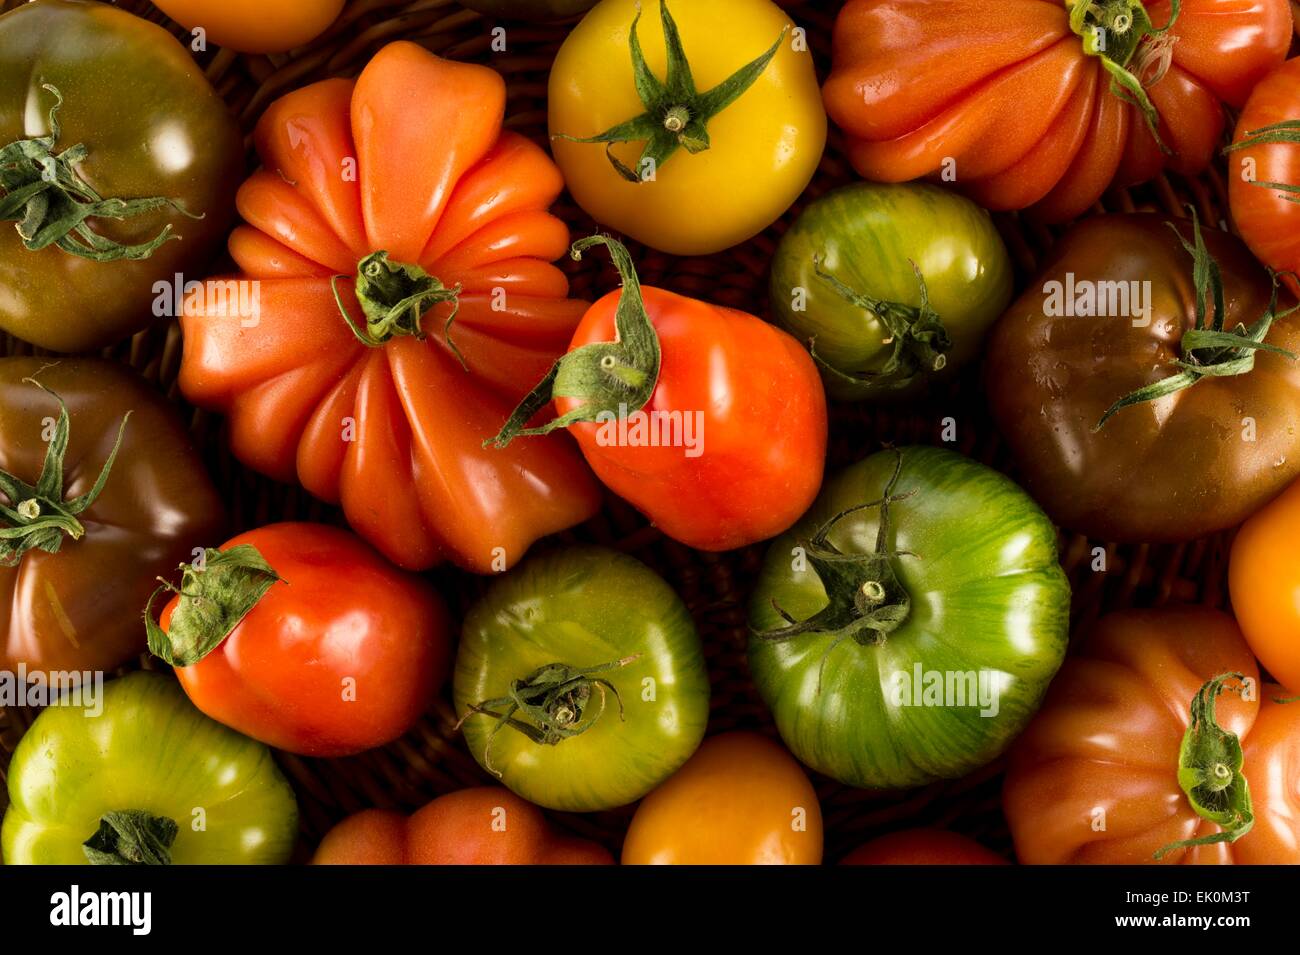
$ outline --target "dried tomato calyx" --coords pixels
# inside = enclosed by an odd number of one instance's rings
[[[398,336],[408,335],[422,341],[426,338],[422,325],[424,315],[438,304],[450,302],[453,306],[443,328],[444,341],[464,368],[465,360],[449,336],[458,311],[462,285],[449,287],[417,265],[393,262],[385,250],[369,254],[358,263],[354,291],[365,318],[365,327],[359,326],[349,313],[338,290],[338,280],[347,276],[336,276],[331,279],[331,286],[339,311],[356,338],[368,347],[378,347]]]
[[[612,694],[618,706],[619,720],[625,719],[622,699],[617,688],[600,674],[620,669],[639,659],[639,653],[614,661],[580,669],[558,661],[540,667],[523,678],[512,682],[508,695],[472,705],[457,724],[456,729],[472,716],[481,715],[497,720],[483,748],[485,768],[499,778],[503,775],[491,763],[491,745],[498,732],[507,727],[515,729],[537,744],[551,746],[580,735],[596,723],[605,712],[608,695]]]
[[[85,528],[77,518],[99,497],[106,484],[121,446],[131,411],[124,415],[115,443],[90,491],[73,498],[64,497],[64,465],[70,433],[70,420],[67,407],[62,398],[31,377],[27,382],[50,394],[58,403],[60,412],[49,441],[41,472],[35,485],[29,485],[10,473],[0,470],[0,493],[9,503],[0,502],[0,566],[13,566],[31,549],[57,554],[66,538],[77,540],[84,536]]]
[[[108,811],[101,818],[97,831],[83,843],[83,852],[91,865],[171,865],[170,849],[179,831],[178,823],[167,817],[155,816],[143,810]]]
[[[1173,0],[1169,19],[1164,26],[1155,27],[1140,0],[1066,0],[1072,30],[1081,37],[1085,54],[1097,57],[1110,76],[1112,94],[1140,110],[1155,141],[1163,152],[1170,153],[1159,133],[1159,115],[1145,88],[1158,83],[1168,68],[1176,36],[1170,32],[1180,16],[1181,0]]]
[[[835,515],[819,527],[811,537],[800,542],[808,562],[822,584],[828,599],[828,605],[804,621],[797,621],[773,601],[773,609],[788,625],[784,627],[754,633],[757,638],[771,642],[785,642],[806,633],[828,634],[834,638],[824,653],[819,667],[818,690],[829,654],[846,639],[864,646],[879,645],[908,618],[911,607],[910,595],[899,579],[894,562],[900,556],[915,556],[893,549],[889,508],[892,503],[908,498],[915,492],[893,493],[902,470],[903,455],[895,449],[895,468],[880,498],[850,508]],[[879,508],[880,516],[874,549],[869,553],[845,554],[828,539],[831,532],[848,515],[871,508]]]
[[[1253,808],[1248,783],[1242,771],[1244,758],[1239,738],[1220,727],[1216,719],[1215,706],[1218,695],[1225,690],[1241,693],[1246,679],[1242,673],[1230,672],[1217,676],[1203,685],[1191,702],[1189,724],[1180,747],[1178,769],[1179,783],[1192,807],[1200,817],[1220,827],[1221,831],[1204,836],[1172,843],[1159,849],[1154,856],[1157,860],[1175,849],[1235,841],[1248,833],[1254,823]],[[1238,682],[1239,686],[1227,686],[1229,681]]]

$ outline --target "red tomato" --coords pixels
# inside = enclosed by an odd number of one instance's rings
[[[667,535],[698,550],[721,551],[755,543],[784,531],[805,512],[820,488],[826,451],[827,415],[825,395],[817,368],[802,345],[788,334],[751,315],[640,284],[626,247],[602,235],[575,245],[575,253],[596,242],[608,245],[624,287],[601,298],[584,314],[564,359],[519,407],[495,442],[503,447],[517,437],[568,425],[598,478],[650,518]],[[521,429],[553,395],[560,417],[537,429]]]
[[[1300,272],[1300,56],[1280,66],[1256,86],[1239,117],[1230,154],[1229,201],[1234,222],[1253,253],[1266,265],[1277,271]],[[1283,123],[1290,124],[1275,135],[1257,132]],[[1286,278],[1293,291],[1300,295],[1300,285],[1293,274]]]
[[[1284,59],[1292,38],[1288,0],[1182,0],[1180,14],[1167,36],[1149,31],[1170,23],[1170,1],[1098,0],[1087,5],[1089,19],[1074,32],[1069,2],[1043,0],[850,0],[840,12],[834,31],[833,70],[823,89],[828,113],[849,135],[849,157],[860,174],[872,180],[895,182],[943,174],[987,208],[1017,209],[1035,205],[1040,216],[1061,222],[1087,211],[1113,182],[1122,185],[1148,180],[1167,167],[1189,175],[1204,169],[1215,155],[1224,123],[1222,103],[1240,107],[1256,82]],[[1120,100],[1100,56],[1085,52],[1085,41],[1103,36],[1112,59],[1137,77],[1159,119],[1160,135],[1170,154],[1161,151],[1141,110]],[[1130,29],[1123,34],[1110,26],[1126,18]]]
[[[945,830],[919,828],[892,832],[869,842],[851,852],[841,860],[841,865],[1008,865],[1009,861],[971,839],[959,834]]]
[[[151,634],[150,647],[176,666],[176,673],[189,698],[207,715],[270,746],[309,756],[342,756],[386,744],[404,733],[423,713],[450,667],[450,621],[442,600],[424,580],[394,568],[351,533],[323,525],[284,522],[239,535],[218,550],[222,555],[249,544],[279,576],[259,598],[247,589],[271,580],[263,575],[229,573],[217,551],[207,551],[205,570],[186,568],[182,590],[163,611],[159,641]],[[256,602],[231,628],[205,626],[212,606],[226,610],[242,599]],[[179,626],[182,607],[191,618]]]
[[[317,865],[407,865],[430,864],[457,865],[547,865],[614,864],[611,854],[598,844],[556,833],[537,808],[502,787],[483,787],[458,791],[435,799],[409,818],[396,811],[369,809],[343,820],[325,835],[311,862]]]

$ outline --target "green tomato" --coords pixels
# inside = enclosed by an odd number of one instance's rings
[[[953,373],[977,357],[984,334],[1007,307],[1013,291],[1012,269],[1006,248],[988,213],[970,200],[933,185],[859,183],[838,189],[808,205],[780,242],[773,263],[770,287],[775,322],[812,348],[831,397],[847,401],[917,392],[936,377]]]
[[[2,840],[5,864],[85,864],[109,859],[167,861],[178,864],[283,864],[289,859],[297,833],[297,807],[293,791],[275,764],[268,748],[202,715],[171,677],[138,671],[105,684],[98,716],[94,707],[63,705],[46,707],[23,736],[13,754],[8,773],[9,806],[3,819]]]
[[[565,19],[588,11],[598,0],[462,0],[463,5],[486,16],[533,22],[550,22]]]
[[[703,737],[709,709],[709,683],[697,632],[686,606],[667,584],[641,562],[620,553],[599,547],[575,547],[533,558],[496,583],[466,617],[456,665],[453,694],[469,748],[478,762],[517,794],[538,805],[568,811],[595,811],[628,804],[647,794],[691,757]]]
[[[836,474],[802,521],[771,545],[751,601],[749,659],[755,682],[789,748],[807,765],[850,786],[898,789],[963,775],[997,757],[1033,715],[1066,652],[1070,584],[1058,562],[1055,529],[1037,505],[1007,477],[953,452],[924,446],[880,452]]]

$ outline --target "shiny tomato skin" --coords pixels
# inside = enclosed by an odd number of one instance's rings
[[[1261,262],[1277,271],[1300,272],[1300,200],[1300,194],[1259,185],[1266,182],[1300,187],[1300,143],[1275,143],[1235,150],[1229,154],[1229,195],[1232,218],[1244,240]],[[1253,130],[1300,119],[1300,57],[1295,57],[1278,67],[1255,87],[1238,119],[1233,143],[1241,143]],[[1293,274],[1286,279],[1293,292],[1300,294],[1300,284]]]
[[[536,807],[501,787],[481,787],[456,791],[435,799],[409,817],[391,810],[369,809],[353,815],[333,827],[325,836],[312,859],[314,865],[607,865],[614,861],[610,853],[598,844],[558,833]]]
[[[157,0],[156,6],[192,32],[202,28],[206,42],[244,53],[280,53],[307,43],[323,33],[338,16],[344,5],[344,0],[293,0],[287,3],[266,3],[261,0]]]
[[[968,837],[946,830],[917,828],[892,832],[877,838],[855,849],[841,860],[840,865],[1008,865],[1009,861]]]
[[[220,307],[224,279],[213,280],[185,301],[180,388],[193,404],[228,414],[231,449],[245,465],[340,505],[355,531],[402,568],[418,571],[448,561],[475,572],[492,573],[501,555],[512,566],[537,539],[587,520],[600,506],[600,490],[568,437],[556,435],[517,442],[505,449],[482,447],[563,351],[588,303],[568,299],[568,280],[552,262],[569,250],[568,228],[547,210],[563,190],[562,176],[540,147],[503,126],[506,84],[486,66],[441,59],[411,42],[397,40],[376,53],[356,80],[328,79],[291,91],[267,107],[252,136],[263,166],[240,187],[237,203],[244,220],[228,243],[245,288],[258,289],[256,316],[232,316]],[[417,266],[450,288],[461,285],[453,328],[444,332],[453,305],[444,301],[422,314],[418,331],[369,345],[356,338],[336,301],[334,285],[353,321],[365,321],[354,291],[359,263],[382,250],[396,264]]]
[[[1191,241],[1191,224],[1179,219],[1177,234],[1163,215],[1093,215],[1077,224],[1052,246],[1040,270],[995,326],[987,341],[984,374],[994,420],[1014,454],[1019,480],[1057,524],[1098,539],[1121,542],[1183,542],[1233,526],[1261,507],[1300,473],[1300,429],[1293,426],[1292,408],[1300,401],[1300,363],[1273,352],[1258,352],[1252,370],[1242,375],[1202,378],[1196,385],[1163,398],[1121,409],[1098,430],[1097,423],[1114,403],[1131,392],[1176,373],[1182,335],[1197,322],[1193,261],[1179,240]],[[1202,225],[1203,241],[1221,269],[1225,293],[1225,328],[1253,324],[1267,312],[1272,287],[1268,275],[1236,237]],[[1149,315],[1079,316],[1050,307],[1049,281],[1058,287],[1101,288],[1100,283],[1134,283],[1149,307]],[[1300,314],[1275,320],[1265,341],[1269,344],[1300,354]],[[1291,305],[1283,293],[1278,313]]]
[[[659,339],[662,357],[659,379],[643,413],[699,415],[699,453],[691,456],[684,447],[632,446],[604,440],[601,423],[583,422],[569,426],[593,470],[605,485],[635,506],[669,537],[696,549],[720,552],[764,540],[786,529],[809,507],[821,484],[827,440],[827,413],[824,389],[812,358],[792,336],[749,314],[652,287],[642,287],[645,306]],[[610,292],[590,307],[573,337],[570,352],[588,344],[616,341],[615,315],[620,293]],[[557,395],[555,409],[562,415],[581,402]]]
[[[835,24],[832,71],[822,90],[829,115],[848,134],[849,159],[864,178],[893,182],[943,174],[988,209],[1034,208],[1038,217],[1065,222],[1087,211],[1113,182],[1121,186],[1153,178],[1166,166],[1184,174],[1197,174],[1214,158],[1224,122],[1222,104],[1240,106],[1258,80],[1285,58],[1291,39],[1290,12],[1286,0],[1182,0],[1169,71],[1146,91],[1161,120],[1161,136],[1172,155],[1162,154],[1137,107],[1123,103],[1110,89],[1110,77],[1098,58],[1084,53],[1081,40],[1070,28],[1068,4],[1038,0],[1008,0],[994,8],[978,0],[849,0]],[[1168,0],[1143,4],[1154,26],[1168,24],[1172,7]]]
[[[86,352],[115,343],[155,323],[160,305],[174,315],[173,277],[179,272],[188,280],[197,278],[230,229],[235,191],[244,169],[243,144],[238,125],[189,52],[161,27],[106,3],[42,0],[18,6],[0,18],[0,148],[14,141],[48,134],[48,111],[54,100],[43,84],[56,86],[64,100],[57,117],[62,130],[54,152],[82,143],[89,152],[76,170],[101,196],[123,198],[159,196],[178,201],[190,214],[166,207],[120,221],[91,219],[96,232],[122,243],[147,243],[169,224],[178,240],[166,242],[145,259],[95,262],[50,246],[38,251],[26,251],[11,221],[0,225],[0,328],[30,343],[59,352]]]
[[[425,581],[394,568],[354,535],[330,526],[284,522],[253,530],[231,540],[220,549],[252,544],[281,577],[218,647],[197,663],[175,669],[180,682],[194,703],[210,717],[278,749],[309,756],[342,756],[384,745],[401,735],[420,717],[448,673],[450,658],[450,621],[442,600]],[[164,610],[160,623],[165,631],[180,600],[176,596]]]
[[[816,793],[800,766],[780,744],[757,733],[738,731],[708,738],[689,762],[641,802],[629,828],[622,851],[622,864],[746,865],[751,864],[820,864],[823,850],[822,816]]]
[[[1238,672],[1253,682],[1253,696],[1224,691],[1216,701],[1219,726],[1240,738],[1245,756],[1243,770],[1253,797],[1255,827],[1232,844],[1220,843],[1170,851],[1162,863],[1300,864],[1300,858],[1300,708],[1274,701],[1284,693],[1277,685],[1261,683],[1258,668],[1235,622],[1223,613],[1203,607],[1170,607],[1115,612],[1099,620],[1083,638],[1081,652],[1068,658],[1040,712],[1011,751],[1002,802],[1021,864],[1150,864],[1156,851],[1175,842],[1218,832],[1218,827],[1197,815],[1178,783],[1179,750],[1188,723],[1190,703],[1204,683],[1223,673]]]
[[[1300,537],[1300,483],[1293,483],[1275,499],[1253,515],[1240,528],[1233,541],[1229,566],[1229,583],[1234,612],[1247,642],[1265,669],[1289,690],[1300,686],[1300,555],[1295,544]]]
[[[112,450],[124,417],[129,414],[120,450],[100,496],[78,518],[86,532],[78,541],[66,538],[57,553],[29,550],[16,565],[0,568],[0,670],[13,671],[22,664],[32,671],[112,670],[145,650],[145,636],[140,614],[160,575],[169,574],[199,548],[225,532],[225,507],[177,413],[148,382],[120,364],[89,358],[65,359],[52,363],[46,358],[10,357],[0,359],[0,468],[32,486],[38,480],[48,448],[49,430],[60,412],[56,400],[26,380],[33,377],[62,397],[69,409],[69,444],[64,460],[65,498],[89,493]]]

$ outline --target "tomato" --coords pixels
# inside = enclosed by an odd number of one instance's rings
[[[212,281],[186,298],[181,388],[191,402],[229,414],[232,450],[246,465],[341,505],[353,527],[388,558],[406,569],[423,569],[446,559],[480,573],[517,561],[535,539],[586,520],[600,506],[597,486],[564,436],[520,444],[507,452],[482,447],[527,388],[562,353],[586,304],[567,300],[568,280],[551,262],[568,248],[568,229],[546,210],[562,189],[560,175],[541,150],[517,134],[501,131],[505,83],[488,68],[439,59],[411,42],[396,42],[378,52],[355,82],[335,78],[289,93],[266,110],[253,136],[264,166],[240,188],[239,207],[248,224],[236,228],[229,249],[242,271],[229,295],[227,280]],[[230,315],[234,292],[240,294],[240,315]]]
[[[155,4],[169,16],[191,31],[202,30],[206,42],[244,53],[280,53],[306,44],[320,35],[336,20],[344,5],[344,0],[295,0],[291,3],[266,3],[261,0],[155,0]]]
[[[825,396],[813,361],[792,337],[751,315],[651,287],[641,288],[626,247],[606,236],[597,236],[575,243],[574,256],[595,244],[607,245],[623,280],[623,289],[600,298],[583,317],[567,353],[514,412],[494,441],[495,447],[508,447],[519,437],[541,435],[565,426],[575,435],[589,464],[607,486],[637,507],[668,536],[699,550],[728,550],[764,540],[787,528],[813,500],[821,483],[826,448],[827,416]],[[559,417],[533,428],[524,427],[554,396]]]
[[[1296,551],[1296,542],[1300,537],[1300,483],[1294,483],[1245,522],[1233,539],[1229,569],[1229,581],[1234,614],[1252,651],[1269,673],[1293,692],[1300,684],[1300,578],[1300,555]]]
[[[931,381],[967,365],[978,354],[982,336],[1008,305],[1012,292],[1011,266],[1007,251],[988,214],[968,200],[929,184],[883,185],[862,183],[840,188],[807,206],[780,242],[773,262],[770,287],[774,319],[813,351],[830,395],[846,401],[879,395],[916,393]]]
[[[595,4],[596,0],[465,0],[464,6],[488,16],[538,22],[547,22],[575,16],[588,10]]]
[[[111,344],[147,327],[155,315],[172,313],[174,275],[202,268],[228,231],[236,185],[243,170],[242,137],[235,122],[188,52],[160,27],[103,3],[37,0],[0,16],[0,237],[0,329],[43,348],[64,352],[87,351]],[[58,169],[55,180],[45,170]]]
[[[557,834],[534,806],[501,787],[484,787],[461,790],[439,797],[409,817],[390,810],[368,809],[347,818],[327,832],[311,862],[318,865],[388,865],[409,864],[468,865],[521,865],[614,864],[609,852],[596,843]]]
[[[773,714],[784,742],[803,763],[850,786],[899,789],[963,775],[997,757],[1031,718],[1064,657],[1071,587],[1058,562],[1056,531],[1035,503],[1005,476],[950,451],[926,446],[877,453],[833,476],[807,516],[770,546],[750,602],[749,663],[756,687]]]
[[[1007,865],[1009,861],[971,839],[951,831],[919,828],[896,831],[877,838],[852,851],[840,861],[844,865]]]
[[[1300,864],[1300,708],[1275,702],[1282,688],[1260,683],[1257,667],[1235,623],[1222,613],[1198,606],[1122,611],[1102,618],[1059,674],[1040,713],[1013,748],[1002,802],[1021,863],[1149,863],[1162,849],[1161,862]],[[1226,674],[1240,674],[1213,696],[1211,682]],[[1206,779],[1221,778],[1218,793],[1207,792]],[[1244,825],[1239,813],[1252,810],[1254,826]],[[1216,807],[1224,809],[1223,830],[1213,819]],[[1195,731],[1190,731],[1192,709],[1200,709]],[[1174,845],[1195,839],[1203,842],[1189,847]],[[1216,701],[1207,713],[1203,707],[1207,697]]]
[[[1256,86],[1238,119],[1230,155],[1229,198],[1234,223],[1253,253],[1266,265],[1278,271],[1300,272],[1300,56],[1277,68]],[[1288,277],[1292,291],[1300,293],[1300,284],[1294,275]]]
[[[164,608],[160,628],[150,624],[150,648],[173,666],[184,690],[199,709],[220,722],[276,748],[311,756],[342,756],[381,746],[399,737],[418,720],[445,679],[450,665],[450,622],[443,602],[425,581],[392,567],[360,540],[344,530],[316,524],[282,522],[239,535],[220,548],[205,551],[202,567],[186,565],[180,591]]]
[[[1054,245],[1040,272],[995,327],[987,346],[986,378],[995,421],[1013,451],[1022,482],[1056,522],[1095,538],[1114,541],[1184,541],[1235,525],[1265,503],[1300,472],[1300,431],[1293,427],[1291,409],[1300,399],[1300,365],[1290,355],[1204,343],[1206,331],[1232,332],[1242,323],[1269,346],[1300,354],[1300,323],[1272,306],[1270,280],[1239,239],[1182,222],[1175,227],[1157,215],[1095,216],[1078,224]],[[1220,271],[1224,307],[1216,307],[1211,258]],[[1202,233],[1205,245],[1192,255],[1183,243],[1195,244]],[[1198,261],[1206,272],[1198,284],[1194,270]],[[1208,303],[1203,319],[1198,313],[1198,300]]]
[[[686,606],[665,582],[639,560],[599,547],[574,547],[533,558],[495,583],[466,616],[455,669],[454,700],[468,746],[478,763],[525,799],[544,807],[573,811],[594,811],[632,803],[673,773],[698,748],[708,717],[709,685],[698,634]]]
[[[1058,222],[1087,212],[1111,184],[1126,185],[1154,178],[1166,167],[1190,176],[1204,170],[1216,153],[1224,123],[1221,103],[1240,108],[1256,82],[1285,58],[1292,36],[1288,0],[1182,0],[1176,20],[1169,0],[1100,0],[1086,4],[1007,0],[994,9],[979,0],[849,0],[838,15],[833,38],[833,70],[823,89],[828,114],[847,134],[850,161],[864,178],[894,182],[935,175],[956,183],[981,205],[993,209],[1035,208],[1037,216]]]
[[[92,359],[66,359],[50,364],[46,358],[0,358],[0,639],[0,669],[51,673],[110,670],[145,649],[140,613],[158,575],[166,573],[206,539],[221,533],[224,508],[174,410],[144,381],[119,365]]]
[[[820,864],[823,850],[822,816],[816,794],[805,773],[783,748],[766,737],[750,732],[730,732],[707,739],[696,754],[669,780],[644,799],[638,807],[625,838],[622,854],[623,865],[664,864],[711,865],[787,864]]]
[[[192,706],[175,682],[159,674],[135,672],[109,682],[79,707],[66,702],[45,708],[20,740],[7,769],[9,804],[3,819],[3,855],[5,864],[282,864],[288,861],[297,834],[297,807],[293,792],[267,748],[206,718]]]
[[[685,0],[668,7],[654,0],[602,0],[573,30],[560,48],[549,77],[548,112],[553,151],[572,197],[596,221],[656,249],[676,255],[706,255],[741,243],[774,222],[801,194],[817,168],[825,145],[826,123],[811,55],[801,38],[790,35],[791,19],[770,0]],[[638,75],[632,33],[639,42],[644,70]],[[666,35],[680,38],[668,45]]]

